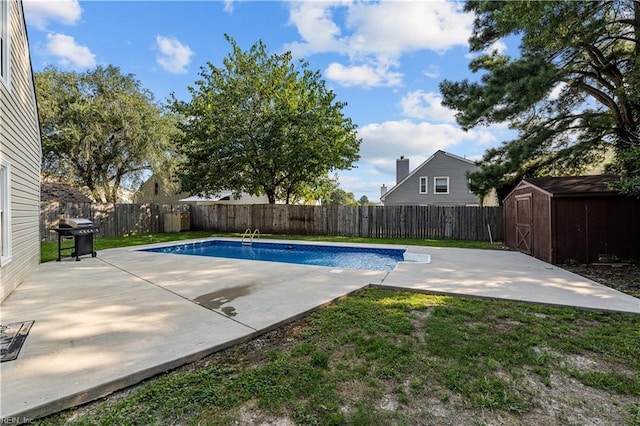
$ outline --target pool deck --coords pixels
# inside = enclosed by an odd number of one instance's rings
[[[24,422],[101,397],[278,327],[367,286],[441,294],[496,298],[609,311],[640,314],[640,300],[518,252],[406,246],[408,252],[432,257],[430,263],[401,262],[392,272],[353,270],[325,267],[144,252],[129,248],[103,250],[95,258],[85,257],[79,262],[70,259],[42,264],[1,305],[1,324],[35,320],[17,360],[0,363],[0,423]],[[374,245],[374,247],[397,248],[402,246]]]

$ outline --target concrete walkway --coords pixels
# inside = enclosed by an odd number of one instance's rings
[[[1,324],[35,320],[17,360],[0,363],[0,422],[23,422],[98,398],[160,373],[198,359],[291,321],[368,285],[433,293],[497,298],[640,314],[640,300],[517,252],[435,248],[408,246],[406,251],[419,255],[431,255],[431,263],[401,262],[393,272],[350,270],[325,267],[144,252],[129,248],[100,251],[97,258],[85,257],[79,263],[69,259],[43,264],[1,304]]]

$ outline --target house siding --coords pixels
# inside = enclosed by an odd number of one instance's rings
[[[268,198],[266,195],[256,196],[250,195],[246,193],[242,193],[240,199],[235,199],[215,201],[181,202],[180,200],[190,197],[189,192],[182,192],[176,193],[176,189],[167,189],[167,185],[162,182],[162,179],[158,179],[153,176],[143,183],[139,189],[133,196],[134,203],[172,204],[237,204],[241,205],[246,204],[268,204]],[[158,185],[157,195],[155,188],[156,182]]]
[[[467,175],[467,171],[477,171],[478,167],[471,163],[454,157],[440,150],[430,159],[421,165],[404,180],[390,190],[384,198],[384,205],[431,205],[442,206],[479,205],[478,198],[475,194],[469,192]],[[434,194],[434,181],[436,177],[449,177],[449,194]],[[426,194],[420,194],[420,177],[428,177]]]
[[[39,208],[40,186],[39,181],[41,158],[41,145],[34,85],[22,4],[15,0],[8,0],[9,28],[9,75],[8,84],[0,81],[0,156],[4,162],[10,164],[11,172],[9,184],[11,193],[10,206],[11,227],[10,232],[12,258],[0,266],[0,300],[4,300],[25,278],[28,274],[38,266],[40,257],[39,230]]]
[[[178,192],[177,194],[175,189],[167,189],[167,185],[160,179],[157,179],[152,176],[147,180],[145,181],[132,197],[134,203],[145,203],[168,204],[181,204],[179,200],[189,197],[189,193],[185,192]],[[158,194],[155,193],[155,184],[158,183]]]

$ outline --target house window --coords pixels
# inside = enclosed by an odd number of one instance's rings
[[[157,196],[159,195],[159,185],[156,181],[154,184],[154,195]]]
[[[11,231],[10,184],[10,166],[8,162],[1,158],[0,159],[0,266],[5,264],[11,260]]]
[[[0,80],[6,84],[8,83],[9,79],[9,8],[8,1],[0,0]]]
[[[419,178],[419,193],[422,194],[427,194],[428,192],[428,186],[427,182],[428,180],[426,176],[423,176]]]
[[[449,194],[449,177],[435,177],[434,180],[434,193],[437,194]]]

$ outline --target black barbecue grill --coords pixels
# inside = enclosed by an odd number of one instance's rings
[[[99,231],[99,227],[94,226],[90,220],[81,218],[66,218],[59,221],[58,227],[53,229],[58,235],[58,256],[57,261],[61,261],[62,251],[72,250],[70,256],[76,258],[76,261],[80,261],[80,256],[89,254],[93,257],[97,256],[94,246],[94,234]],[[72,239],[74,240],[73,246],[63,246],[63,241]]]

